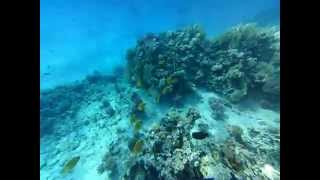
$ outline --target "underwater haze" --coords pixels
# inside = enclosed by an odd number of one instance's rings
[[[69,0],[65,1],[59,0],[41,0],[40,5],[40,42],[41,50],[40,52],[41,88],[48,88],[62,83],[69,82],[83,78],[87,74],[95,70],[110,72],[114,67],[125,63],[124,58],[126,49],[134,45],[137,39],[149,32],[159,32],[169,30],[173,30],[196,23],[202,25],[210,36],[213,36],[221,33],[228,28],[237,24],[253,20],[258,23],[262,20],[264,24],[279,22],[279,0],[258,1],[254,0],[239,1],[235,0],[217,1],[204,0],[199,2],[194,0],[129,0],[125,1],[115,0],[96,0],[92,1],[86,0],[75,1]]]
[[[40,180],[116,180],[120,179],[137,180],[191,180],[280,179],[280,0],[261,1],[257,0],[201,0],[78,0],[40,0]]]

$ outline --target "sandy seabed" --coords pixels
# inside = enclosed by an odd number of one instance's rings
[[[97,169],[104,155],[109,148],[111,144],[120,140],[127,139],[132,135],[132,128],[129,122],[129,97],[123,96],[131,92],[139,90],[130,87],[122,82],[125,91],[121,93],[117,93],[113,84],[104,85],[102,93],[107,98],[111,105],[115,110],[115,114],[111,117],[107,116],[104,111],[101,111],[101,99],[97,98],[91,98],[82,103],[81,107],[73,118],[60,119],[55,125],[54,133],[45,135],[41,137],[40,162],[40,180],[55,180],[59,179],[72,180],[104,180],[109,179],[109,171],[102,174],[98,174]],[[254,105],[238,106],[226,107],[225,113],[227,118],[223,121],[215,120],[212,116],[212,111],[208,104],[208,100],[212,97],[220,98],[215,93],[197,90],[198,97],[196,101],[191,100],[179,109],[185,110],[191,107],[197,108],[201,115],[200,121],[207,123],[209,127],[208,130],[212,136],[214,136],[217,142],[221,142],[225,140],[228,135],[226,127],[230,125],[236,125],[242,128],[244,132],[243,139],[254,140],[248,134],[248,130],[253,128],[258,131],[273,128],[279,129],[280,114],[274,111],[265,109]],[[149,130],[152,124],[158,122],[170,108],[160,107],[151,96],[144,94],[140,94],[146,104],[146,112],[149,119],[143,124],[142,131],[145,132]],[[75,156],[81,157],[78,163],[72,171],[66,175],[62,175],[61,171],[66,161]],[[123,144],[123,148],[127,148],[127,144]],[[95,97],[94,93],[89,97]]]

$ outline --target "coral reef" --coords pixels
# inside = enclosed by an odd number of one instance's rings
[[[228,32],[217,38],[213,42],[213,49],[215,49],[215,53],[214,55],[216,60],[213,64],[211,74],[211,78],[209,83],[212,89],[222,94],[233,102],[237,102],[247,96],[250,92],[255,91],[263,94],[265,92],[262,87],[268,82],[270,77],[279,70],[279,64],[280,60],[279,53],[279,38],[276,34],[276,30],[272,28],[262,28],[258,27],[253,24],[245,24],[233,28]],[[279,85],[279,81],[275,79],[274,83]],[[273,90],[278,91],[279,89],[275,89]]]
[[[155,90],[159,93],[156,97],[159,101],[166,97],[170,97],[172,100],[175,97],[182,97],[192,91],[193,85],[189,79],[193,79],[194,77],[190,75],[195,70],[186,68],[195,65],[190,59],[196,59],[202,56],[201,53],[209,41],[204,39],[204,33],[199,26],[195,26],[175,32],[171,32],[161,33],[157,35],[155,34],[148,34],[142,39],[138,40],[136,47],[129,50],[127,54],[129,74],[132,82],[141,87],[141,83],[146,90],[150,88]],[[187,75],[191,76],[187,77]]]
[[[123,151],[120,147],[112,146],[111,151],[115,147],[119,150],[112,153],[107,151],[106,156],[102,163],[101,171],[108,170],[102,168],[117,152],[117,160],[111,164],[117,164],[116,162],[126,162],[118,165],[118,176],[127,179],[146,179],[151,178],[157,180],[165,179],[172,180],[186,179],[184,180],[200,179],[250,179],[254,178],[265,179],[270,176],[269,165],[273,168],[272,175],[276,175],[280,166],[274,162],[280,162],[275,158],[279,157],[279,145],[275,145],[279,136],[278,129],[272,128],[256,131],[253,129],[248,129],[249,136],[253,136],[254,139],[244,136],[244,130],[240,127],[235,125],[231,125],[227,127],[230,136],[224,141],[219,143],[215,141],[214,136],[210,135],[208,128],[208,124],[202,123],[197,123],[201,118],[201,114],[197,109],[193,107],[183,111],[173,108],[161,119],[160,123],[152,128],[144,134],[135,134],[128,142],[128,150],[132,152],[128,155],[127,151]],[[126,171],[119,171],[119,169],[126,169]],[[110,167],[114,171],[115,167]]]
[[[134,48],[128,50],[127,55],[128,64],[127,69],[117,68],[114,75],[104,75],[96,71],[81,81],[41,92],[40,97],[40,105],[41,135],[53,135],[46,138],[62,139],[58,149],[50,154],[55,157],[57,152],[70,150],[72,152],[88,148],[91,154],[95,154],[100,163],[96,170],[110,179],[190,180],[221,179],[278,179],[280,166],[280,130],[277,126],[278,121],[272,111],[243,111],[237,103],[242,102],[251,105],[251,97],[263,107],[270,109],[277,109],[280,96],[280,77],[279,38],[271,28],[261,28],[251,24],[238,26],[212,40],[208,39],[200,27],[196,25],[179,30],[147,35],[139,40]],[[80,157],[75,157],[63,164],[57,161],[41,163],[42,170],[52,168],[51,164],[58,163],[64,167],[61,173],[66,174],[72,171],[78,162]],[[66,133],[70,131],[72,140],[65,138],[58,133],[52,134],[55,130]],[[98,140],[103,141],[106,151],[100,147]],[[82,138],[91,140],[84,147]],[[122,79],[118,77],[117,73],[129,76]],[[201,99],[190,96],[199,93]],[[164,103],[175,104],[171,107]],[[85,155],[81,154],[84,163]],[[81,131],[75,131],[79,126]],[[181,108],[178,104],[186,105]],[[69,142],[76,139],[76,143]],[[131,82],[132,88],[126,78]],[[94,146],[98,149],[90,148]]]
[[[193,122],[200,117],[199,112],[194,109],[189,109],[184,118],[177,110],[172,109],[165,117],[161,120],[160,127],[151,130],[146,136],[146,142],[148,142],[145,155],[138,158],[144,161],[147,166],[155,167],[159,173],[160,177],[163,179],[184,179],[201,178],[202,176],[197,165],[199,162],[201,153],[202,153],[200,148],[197,152],[194,148],[191,142],[191,138],[190,131],[192,127]]]
[[[131,163],[126,164],[126,169],[130,169],[119,177],[126,177],[128,180],[138,176],[149,177],[153,176],[153,179],[180,179],[201,178],[201,174],[198,168],[193,164],[199,164],[201,151],[193,151],[194,148],[190,141],[191,138],[190,131],[192,127],[192,122],[199,118],[200,116],[198,111],[194,109],[189,109],[184,118],[179,111],[172,109],[161,121],[161,123],[150,130],[145,136],[141,135],[136,135],[129,141],[128,148],[132,152],[133,159],[131,159]],[[103,172],[103,168],[106,163],[106,159],[105,158],[100,166],[99,171]],[[106,157],[112,157],[111,153],[107,153]],[[207,146],[203,146],[204,149]],[[134,172],[133,169],[137,169]]]
[[[127,51],[128,68],[130,80],[137,86],[148,90],[152,89],[158,92],[155,98],[159,101],[166,97],[168,101],[180,100],[188,94],[193,91],[195,87],[202,87],[217,92],[226,97],[233,102],[239,102],[254,92],[270,94],[270,96],[279,96],[280,85],[279,78],[273,76],[279,69],[280,60],[279,51],[279,38],[276,34],[276,30],[272,28],[262,28],[258,27],[253,24],[246,24],[235,27],[213,40],[209,40],[202,29],[197,25],[172,32],[172,31],[156,34],[149,34],[137,41],[137,46]],[[268,95],[262,98],[270,98]]]

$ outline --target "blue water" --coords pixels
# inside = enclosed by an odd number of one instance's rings
[[[245,22],[254,20],[259,22],[259,19],[254,19],[258,14],[263,21],[278,22],[279,0],[260,1],[254,0],[247,0],[243,1],[233,0],[216,1],[206,0],[199,1],[193,0],[128,0],[124,1],[116,0],[82,0],[78,1],[64,0],[41,0],[40,13],[40,46],[41,74],[50,73],[48,76],[42,76],[41,81],[41,88],[48,88],[62,83],[69,82],[83,78],[87,74],[95,70],[100,70],[106,72],[110,72],[113,67],[125,64],[124,56],[126,49],[133,46],[137,39],[148,32],[158,32],[170,30],[174,30],[178,28],[197,23],[203,26],[209,36],[216,36],[232,26]]]

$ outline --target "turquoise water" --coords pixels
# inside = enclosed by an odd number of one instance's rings
[[[159,32],[168,30],[172,30],[196,23],[202,25],[210,36],[214,36],[220,34],[229,28],[240,23],[253,20],[260,21],[254,17],[260,16],[260,20],[266,23],[279,22],[279,0],[261,1],[255,1],[251,0],[243,1],[230,0],[226,1],[201,1],[201,3],[193,0],[184,1],[180,0],[172,1],[165,0],[159,1],[154,0],[148,1],[139,0],[126,1],[112,0],[104,1],[100,0],[90,1],[67,1],[57,0],[53,1],[41,0],[40,16],[41,48],[40,54],[41,66],[41,73],[51,72],[50,78],[41,78],[41,87],[45,88],[82,78],[88,73],[97,69],[109,72],[114,66],[124,64],[125,50],[134,45],[136,40],[148,32]]]
[[[40,13],[40,131],[41,135],[40,164],[40,179],[72,179],[76,180],[123,179],[280,179],[280,114],[279,110],[280,88],[280,43],[279,20],[280,9],[278,0],[260,1],[249,0],[245,1],[227,0],[223,1],[167,0],[125,0],[104,0],[56,1],[41,0]]]

